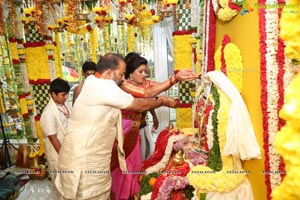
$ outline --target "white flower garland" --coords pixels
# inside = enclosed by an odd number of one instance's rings
[[[147,193],[146,195],[142,195],[141,198],[141,200],[151,200],[152,192]]]
[[[202,47],[204,47],[203,54],[203,60],[201,72],[202,76],[204,76],[205,75],[207,71],[208,57],[208,48],[209,32],[209,26],[210,26],[209,22],[210,6],[209,7],[210,0],[207,0],[204,5],[204,10],[205,14],[204,23],[203,23],[205,28],[203,36],[203,42]],[[201,81],[203,80],[202,78]]]
[[[279,96],[278,95],[278,85],[277,81],[278,67],[278,63],[276,58],[276,54],[278,47],[278,37],[279,33],[278,28],[278,8],[274,9],[266,9],[266,16],[265,14],[266,22],[266,53],[265,58],[266,56],[267,84],[268,92],[267,101],[269,117],[268,119],[269,129],[268,131],[269,135],[269,149],[270,171],[273,172],[278,171],[280,162],[280,157],[276,150],[274,146],[274,138],[275,134],[278,130],[278,113],[277,104]],[[279,173],[270,173],[270,177],[271,185],[272,190],[281,183],[281,178]],[[275,0],[267,0],[265,5],[276,5],[278,2]]]
[[[173,150],[173,146],[174,142],[178,141],[184,138],[185,137],[184,134],[180,134],[178,135],[173,135],[169,137],[165,152],[165,153],[162,159],[156,164],[146,169],[146,172],[147,174],[160,171],[165,168],[170,158],[171,154]]]

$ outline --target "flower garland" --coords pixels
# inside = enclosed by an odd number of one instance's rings
[[[214,110],[217,111],[217,119],[213,119],[215,114],[212,114],[212,119],[214,128],[212,129],[217,129],[218,140],[218,144],[220,151],[221,161],[214,161],[222,164],[221,170],[217,172],[210,167],[202,165],[198,165],[194,167],[190,171],[187,176],[190,183],[193,187],[195,187],[198,193],[217,192],[229,192],[237,187],[244,181],[246,173],[243,169],[236,169],[240,166],[234,166],[234,164],[232,156],[224,156],[222,153],[226,143],[226,133],[228,114],[228,110],[230,107],[230,101],[228,97],[220,90],[213,87],[212,91],[215,103],[214,104]],[[218,101],[222,103],[218,106],[215,100],[218,93]],[[235,170],[239,172],[240,173],[234,173]],[[219,123],[216,126],[216,121]],[[213,136],[215,141],[215,134],[214,136]],[[213,150],[213,146],[211,150]],[[229,172],[233,171],[233,173]]]
[[[282,173],[272,173],[280,171],[283,167],[280,156],[278,154],[274,146],[274,138],[276,133],[283,124],[279,119],[278,112],[283,103],[281,99],[283,94],[284,84],[283,77],[284,79],[284,69],[283,71],[284,59],[282,50],[283,48],[283,43],[278,39],[279,33],[278,23],[280,19],[280,15],[277,7],[272,9],[265,9],[261,8],[259,9],[260,25],[260,51],[262,56],[260,61],[261,69],[261,102],[263,118],[265,161],[265,181],[267,189],[267,200],[271,199],[270,195],[272,190],[278,185],[280,184],[282,177]],[[264,0],[260,0],[258,3],[262,5],[267,4],[269,5],[282,3],[282,1]]]
[[[214,58],[215,62],[215,68],[220,71],[221,71],[228,76],[228,78],[232,81],[235,86],[240,92],[242,91],[242,87],[243,79],[242,80],[243,74],[243,65],[241,53],[239,48],[234,44],[229,41],[231,40],[228,35],[224,35],[222,43],[222,46],[218,47],[217,51]]]
[[[54,80],[57,76],[55,63],[54,56],[55,55],[54,52],[55,47],[52,41],[52,38],[48,37],[46,39],[46,45],[45,43],[44,47],[47,53],[48,57],[48,62],[50,77],[51,80]]]
[[[203,57],[201,51],[201,42],[200,38],[197,38],[196,43],[196,61],[195,68],[196,68],[195,72],[196,74],[200,74],[202,71],[201,67],[202,57]]]
[[[96,28],[94,28],[90,33],[90,42],[91,50],[92,60],[93,62],[97,63],[97,52],[98,36],[98,32]]]
[[[280,117],[286,120],[286,125],[276,134],[275,139],[275,146],[277,150],[283,158],[285,162],[286,166],[287,174],[280,186],[276,187],[272,192],[272,199],[277,200],[282,200],[299,199],[300,197],[299,191],[300,187],[300,174],[299,176],[300,163],[299,159],[300,153],[299,149],[300,141],[299,133],[300,128],[299,124],[300,116],[300,96],[298,92],[300,85],[300,74],[298,74],[292,81],[288,87],[285,94],[285,103],[282,108],[280,112]]]
[[[220,7],[216,12],[219,19],[223,21],[229,21],[238,14],[242,6],[236,5],[238,4],[233,4],[231,0],[219,0],[218,2]]]
[[[186,68],[188,69],[192,69],[192,62],[191,58],[193,54],[193,49],[192,44],[196,43],[196,39],[191,35],[196,31],[176,31],[174,32],[173,32],[174,54],[174,70],[178,70]],[[192,126],[192,113],[191,104],[187,105],[186,107],[183,103],[180,107],[182,108],[176,108],[176,126],[181,129],[183,128],[187,128]]]
[[[299,7],[294,6],[299,4],[299,0],[291,0],[287,5],[282,11],[282,16],[280,22],[280,26],[281,30],[280,33],[280,37],[286,42],[285,53],[286,57],[287,57],[296,61],[300,61],[300,48],[299,44],[300,40],[300,30],[298,26],[294,26],[299,24],[300,22],[300,16]]]
[[[36,135],[36,129],[34,117],[35,110],[34,109],[34,100],[32,99],[32,95],[31,88],[29,82],[27,70],[26,61],[26,56],[25,51],[24,44],[23,40],[17,40],[17,44],[20,61],[20,65],[21,75],[20,80],[22,84],[23,90],[19,90],[22,91],[26,97],[26,104],[28,112],[28,114],[23,114],[24,124],[28,124],[25,129],[27,141],[32,142],[33,140],[33,136],[35,139]],[[25,102],[21,104],[21,106],[25,106]],[[27,110],[25,109],[23,108],[23,110]]]
[[[57,48],[54,48],[54,59],[56,68],[55,69],[56,73],[56,77],[62,77],[62,70],[61,53],[61,48],[60,37],[60,33],[56,32],[55,33],[55,42],[52,44]]]
[[[174,70],[178,70],[186,68],[188,69],[192,69],[192,65],[191,58],[193,53],[192,48],[192,44],[196,43],[196,39],[192,37],[192,33],[196,31],[176,31],[174,32],[173,33],[174,53]]]
[[[146,169],[146,174],[155,172],[160,171],[165,168],[170,158],[171,154],[173,150],[173,146],[174,142],[178,141],[184,138],[184,135],[182,134],[178,134],[180,135],[173,135],[169,138],[166,146],[166,150],[164,151],[164,155],[162,159],[159,162],[152,166]]]
[[[50,74],[48,62],[48,56],[44,47],[42,46],[39,46],[35,47],[29,47],[25,49],[26,53],[26,62],[29,80],[34,82],[40,79],[45,80],[45,79],[50,80]],[[38,57],[40,59],[35,59]],[[36,67],[39,66],[38,68]]]
[[[214,60],[215,47],[216,27],[216,15],[213,14],[214,10],[212,0],[206,0],[205,3],[205,12],[204,27],[203,42],[202,46],[204,47],[203,52],[203,58],[202,75],[203,77],[208,71],[213,71],[215,67]]]
[[[169,176],[167,177],[166,177],[161,186],[159,189],[157,198],[155,199],[158,200],[166,200],[170,199],[170,195],[173,190],[176,190],[183,189],[188,185],[188,181],[186,177],[174,176]]]
[[[133,45],[134,41],[133,43],[134,31],[134,27],[132,25],[128,25],[127,28],[127,38],[128,52],[132,52],[133,50]]]
[[[152,172],[154,173],[150,173],[143,177],[142,181],[141,182],[141,189],[139,193],[142,196],[152,192],[153,185],[151,185],[150,186],[149,181],[154,178],[157,179],[157,177],[161,174],[157,172]]]
[[[216,87],[212,85],[211,90],[213,98],[214,110],[211,117],[212,117],[213,133],[213,144],[211,149],[210,150],[208,162],[208,166],[215,171],[219,171],[222,169],[222,165],[220,149],[219,143],[218,132],[218,112],[220,105],[219,93],[218,92]]]
[[[279,111],[281,110],[284,103],[284,88],[287,88],[284,86],[284,82],[288,80],[284,80],[285,69],[284,68],[285,64],[285,60],[284,51],[285,46],[282,38],[278,37],[278,49],[277,53],[278,67],[278,73],[277,77],[278,83],[278,96],[279,94],[278,101],[277,109],[278,111],[278,117],[279,115]],[[279,118],[278,123],[278,130],[279,130],[285,125],[285,121],[281,118]],[[282,156],[280,159],[279,168],[280,171],[285,171],[285,165],[283,162]],[[278,13],[278,20],[282,20],[281,19],[282,8],[279,8]],[[279,5],[280,4],[284,4],[285,2],[285,0],[278,0]],[[281,179],[282,181],[286,173],[282,173],[281,175],[280,173]],[[290,78],[289,82],[291,80]]]

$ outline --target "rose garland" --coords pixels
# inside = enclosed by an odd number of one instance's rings
[[[283,53],[283,44],[279,37],[278,21],[280,20],[280,15],[277,7],[273,9],[259,9],[260,25],[260,46],[261,58],[260,62],[261,68],[261,102],[263,118],[265,161],[265,172],[276,172],[284,168],[280,157],[274,147],[274,138],[276,133],[283,124],[279,119],[278,112],[283,103],[282,98],[284,87],[284,73],[283,67],[285,64]],[[270,195],[272,190],[278,185],[280,184],[282,178],[282,174],[278,173],[265,173],[265,181],[267,189],[267,199],[271,199]],[[258,3],[262,5],[265,4],[279,4],[283,1],[260,0]]]
[[[216,16],[212,13],[214,12],[212,0],[206,0],[204,9],[205,9],[204,29],[203,42],[203,57],[202,76],[203,76],[207,73],[205,72],[213,71],[215,67],[214,60],[215,47],[216,27]]]

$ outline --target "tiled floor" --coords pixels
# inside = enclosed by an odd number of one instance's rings
[[[23,185],[20,190],[20,193],[16,200],[58,200],[59,198],[59,194],[53,182],[48,179],[40,180],[30,180],[29,176],[25,172],[30,169],[28,169],[15,167],[14,166],[1,171],[2,178],[7,172],[9,172],[18,176],[20,181],[21,181],[21,185]],[[26,183],[25,185],[23,184]]]
[[[46,179],[44,180],[31,180],[22,187],[19,195],[17,199],[18,200],[57,200],[59,199],[58,194],[59,194],[55,187],[54,183],[51,181]]]

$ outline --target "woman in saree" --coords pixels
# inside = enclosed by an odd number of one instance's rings
[[[111,163],[112,179],[112,199],[118,200],[129,199],[134,199],[140,191],[140,185],[138,181],[138,178],[141,173],[142,165],[142,160],[140,146],[140,137],[139,130],[142,119],[142,114],[140,113],[124,110],[122,110],[122,122],[124,138],[124,147],[127,169],[127,173],[122,173],[122,172],[118,165],[116,145],[113,150]],[[136,53],[129,53],[125,58],[126,64],[127,66],[125,76],[125,80],[121,86],[124,91],[131,94],[135,97],[146,98],[154,97],[160,93],[167,90],[179,81],[188,81],[196,79],[198,77],[189,70],[184,69],[177,72],[167,80],[160,83],[151,81],[146,79],[147,64],[148,64],[147,60]],[[168,107],[168,100],[163,104]]]

